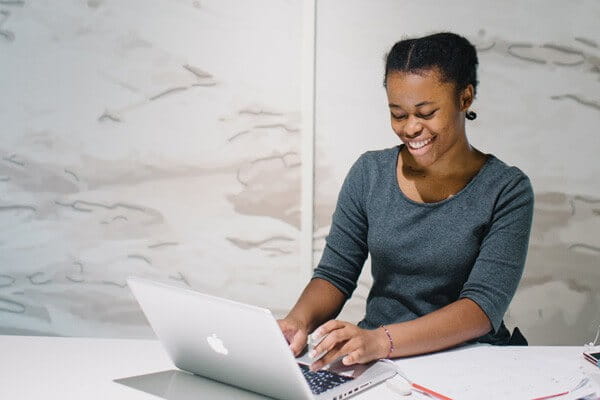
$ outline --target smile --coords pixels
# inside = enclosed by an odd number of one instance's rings
[[[415,150],[423,148],[425,146],[431,142],[434,138],[433,137],[428,139],[420,141],[416,141],[408,142],[407,144],[411,149],[415,149]]]

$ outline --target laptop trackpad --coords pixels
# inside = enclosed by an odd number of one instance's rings
[[[231,399],[250,400],[264,400],[272,398],[218,382],[213,380],[189,373],[177,370],[169,370],[160,372],[113,380],[115,382],[169,400],[197,400],[200,398],[204,399],[227,400]]]
[[[343,358],[340,358],[330,364],[328,370],[337,374],[349,377],[356,378],[366,371],[373,363],[363,364],[356,364],[348,366],[343,365],[341,359]]]

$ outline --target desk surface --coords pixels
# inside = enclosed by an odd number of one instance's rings
[[[0,399],[108,399],[119,400],[156,399],[160,397],[113,381],[143,375],[167,377],[175,368],[158,341],[140,340],[7,336],[0,336]],[[462,348],[430,355],[396,360],[402,371],[415,382],[430,388],[455,399],[529,399],[570,389],[585,375],[591,379],[590,387],[600,394],[600,370],[582,359],[582,347],[510,347],[476,346]],[[356,396],[355,400],[396,399],[418,400],[427,398],[416,393],[411,396],[400,396],[391,391],[384,383]],[[556,398],[560,400],[574,399],[579,396],[570,395]]]

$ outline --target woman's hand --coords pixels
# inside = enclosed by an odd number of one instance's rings
[[[322,358],[315,362],[310,367],[312,371],[317,370],[343,356],[342,363],[347,366],[358,363],[363,364],[370,361],[386,357],[389,351],[389,340],[384,330],[380,329],[370,330],[362,329],[353,324],[346,322],[334,320],[330,320],[317,329],[313,334],[316,340],[327,335],[318,345],[314,347],[309,355],[312,358],[317,357],[324,352],[327,352]]]
[[[294,318],[290,317],[285,318],[277,321],[281,330],[289,344],[290,344],[290,348],[295,357],[297,357],[306,345],[308,336],[307,329],[305,325],[300,321]]]

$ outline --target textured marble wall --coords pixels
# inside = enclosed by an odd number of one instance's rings
[[[363,151],[394,146],[398,143],[390,127],[383,81],[383,57],[394,42],[404,37],[449,30],[465,35],[477,45],[480,62],[480,86],[474,108],[479,118],[466,126],[470,140],[478,148],[524,170],[531,178],[536,196],[535,216],[529,255],[523,280],[506,318],[509,325],[521,327],[533,344],[581,344],[592,339],[600,322],[600,167],[597,156],[600,149],[600,96],[600,4],[596,1],[455,1],[448,4],[434,1],[383,1],[346,0],[318,2],[316,139],[315,262],[319,259],[340,185],[350,165]],[[357,322],[362,316],[370,282],[368,266],[363,272],[357,292],[343,313],[343,317]]]
[[[301,1],[265,0],[247,2],[212,0],[94,0],[80,1],[21,0],[0,2],[0,130],[0,333],[102,336],[145,336],[151,334],[124,281],[129,274],[182,282],[203,291],[270,307],[279,315],[291,305],[300,291],[306,271],[299,266],[300,193],[300,103]]]

